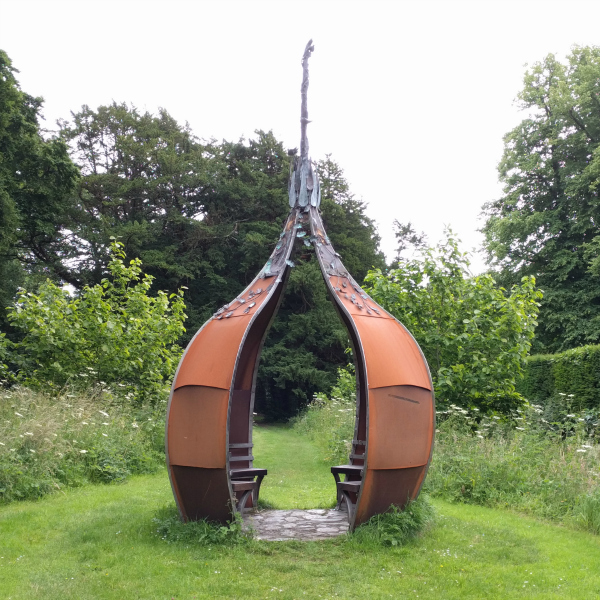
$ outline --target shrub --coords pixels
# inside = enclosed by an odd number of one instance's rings
[[[242,544],[251,539],[251,532],[244,532],[242,528],[243,522],[241,516],[237,513],[228,525],[222,525],[202,520],[183,523],[175,506],[169,505],[160,509],[153,521],[157,535],[168,543],[181,543],[189,545],[225,545],[230,546]]]
[[[556,397],[558,393],[575,396],[580,404],[580,409],[600,409],[600,345],[589,345],[552,355],[535,355],[528,357],[524,371],[524,378],[517,386],[519,391],[533,402],[544,405],[550,400]]]
[[[81,394],[65,392],[57,396],[53,396],[21,387],[14,387],[0,395],[0,502],[38,498],[46,494],[90,482],[103,483],[122,481],[130,475],[153,472],[164,466],[164,404],[158,409],[135,409],[126,405],[114,404],[114,398],[105,392]]]
[[[169,296],[160,290],[154,298],[148,295],[152,282],[152,276],[141,274],[141,260],[135,259],[126,267],[122,243],[112,242],[109,267],[111,278],[103,279],[101,284],[85,288],[79,297],[72,297],[66,291],[49,281],[42,285],[37,296],[21,289],[15,306],[7,308],[12,327],[23,332],[23,340],[13,345],[4,344],[2,354],[17,368],[17,380],[30,387],[59,390],[66,385],[81,387],[118,385],[128,398],[140,405],[148,402],[157,403],[164,395],[165,388],[176,367],[182,350],[175,343],[184,330],[184,315],[183,290]]]
[[[409,503],[402,511],[396,506],[392,506],[386,513],[373,516],[368,522],[358,527],[353,534],[353,538],[360,543],[373,543],[385,546],[399,546],[404,545],[411,539],[423,532],[434,521],[434,512],[433,508],[425,495],[421,494],[417,500]]]
[[[468,256],[458,250],[458,241],[447,231],[447,240],[436,247],[421,249],[416,259],[400,262],[398,267],[385,274],[379,270],[371,271],[365,279],[369,292],[375,300],[407,327],[422,348],[431,370],[435,391],[441,405],[452,403],[463,406],[507,412],[523,403],[523,396],[516,391],[515,384],[521,376],[534,333],[541,292],[536,290],[534,277],[524,277],[519,285],[507,291],[497,286],[490,274],[470,276]]]

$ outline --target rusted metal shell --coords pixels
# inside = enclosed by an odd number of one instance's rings
[[[351,529],[393,505],[402,507],[418,496],[431,459],[435,426],[433,386],[426,361],[418,345],[406,328],[369,297],[358,285],[347,271],[327,236],[317,207],[296,205],[291,211],[279,243],[263,270],[246,290],[212,317],[195,336],[184,353],[174,380],[167,413],[166,445],[169,474],[180,514],[184,520],[203,518],[222,522],[229,519],[237,500],[232,489],[232,463],[238,468],[252,468],[252,418],[257,368],[265,335],[280,303],[289,272],[293,265],[290,256],[295,242],[301,244],[308,230],[330,295],[347,330],[353,346],[357,378],[357,401],[355,431],[349,464],[362,467],[362,476],[354,472],[349,478],[360,483],[353,508],[349,513]]]
[[[435,407],[432,381],[426,360],[416,341],[404,326],[369,297],[348,273],[326,234],[319,212],[311,208],[311,225],[316,252],[329,293],[348,332],[353,345],[357,379],[357,403],[355,433],[349,464],[363,466],[361,482],[354,509],[349,513],[351,530],[394,505],[404,507],[408,501],[416,499],[423,483],[432,455],[435,428]]]
[[[288,262],[295,240],[298,212],[292,210],[281,238],[265,268],[238,297],[218,311],[196,334],[184,352],[173,381],[167,412],[165,444],[169,477],[182,520],[205,518],[214,521],[225,522],[230,519],[237,500],[232,488],[232,469],[252,468],[252,416],[257,367],[263,341],[271,321],[277,310],[290,268]]]

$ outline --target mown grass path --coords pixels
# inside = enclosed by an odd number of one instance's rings
[[[301,509],[320,508],[327,508],[335,506],[335,497],[336,491],[334,479],[330,471],[330,465],[324,462],[317,448],[305,437],[285,426],[260,426],[254,428],[254,453],[256,466],[268,469],[268,475],[263,482],[260,495],[262,502],[269,506],[280,509],[297,508]]]
[[[0,599],[156,599],[361,598],[548,598],[591,599],[600,597],[600,538],[554,526],[503,511],[435,502],[438,513],[436,524],[420,538],[401,549],[362,545],[346,537],[326,542],[254,542],[234,547],[169,544],[156,535],[156,526],[152,520],[160,508],[173,502],[166,472],[134,478],[122,485],[85,487],[33,503],[16,503],[0,508]],[[261,429],[257,441],[257,463],[278,472],[279,456],[304,457],[309,464],[309,451],[285,429]],[[327,468],[298,467],[298,473],[274,480],[265,490],[269,502],[286,507],[285,498],[299,498],[294,485],[319,487],[318,480],[326,484],[321,496],[330,504],[333,492]],[[279,444],[274,457],[269,457],[270,450]],[[280,472],[284,475],[291,466],[284,466]],[[267,449],[262,442],[274,442]]]

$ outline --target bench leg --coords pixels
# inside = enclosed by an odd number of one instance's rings
[[[340,478],[338,473],[333,473],[336,485],[336,491],[337,499],[336,510],[341,510],[341,504],[344,499],[343,495],[342,494],[337,485],[340,481]]]
[[[348,517],[349,521],[351,521],[353,517],[356,506],[352,501],[350,495],[347,491],[343,490],[341,493],[346,503],[348,510]]]
[[[264,477],[263,475],[258,475],[256,481],[256,487],[254,491],[253,489],[253,497],[252,495],[253,502],[253,506],[254,508],[258,508],[258,500],[260,488],[262,481]]]
[[[255,491],[254,487],[253,489],[248,490],[244,491],[238,503],[238,507],[237,508],[240,513],[243,514],[246,502],[251,494],[253,495]]]

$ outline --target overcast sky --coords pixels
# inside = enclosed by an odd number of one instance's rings
[[[299,146],[301,58],[307,40],[312,37],[316,48],[310,61],[309,117],[312,121],[308,132],[312,159],[319,159],[329,152],[342,167],[354,193],[369,204],[368,213],[377,223],[389,258],[394,252],[393,220],[410,221],[434,243],[441,237],[444,225],[450,225],[463,240],[465,249],[481,246],[479,214],[484,203],[501,195],[496,168],[502,152],[502,137],[525,116],[514,103],[526,67],[551,52],[564,58],[572,45],[600,45],[600,2],[580,1],[371,1],[175,1],[94,0],[62,1],[0,0],[0,46],[13,59],[23,91],[44,97],[47,126],[87,103],[92,109],[115,100],[154,112],[161,106],[182,123],[187,121],[198,137],[234,140],[252,135],[255,129],[271,130],[288,147]],[[484,268],[482,259],[474,260],[474,271]]]

